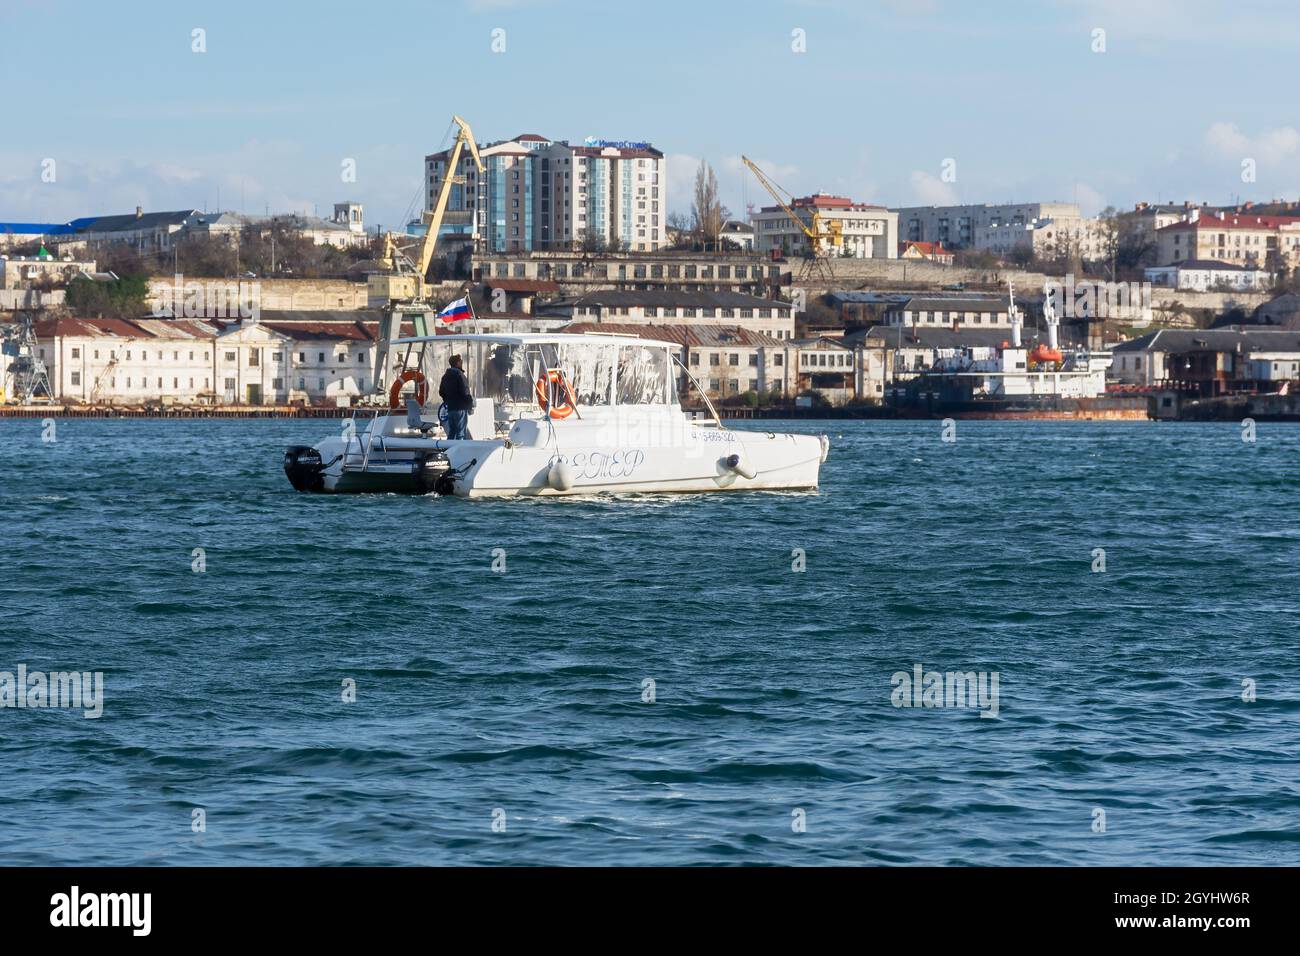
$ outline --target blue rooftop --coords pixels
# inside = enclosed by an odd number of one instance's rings
[[[77,231],[77,220],[72,222],[59,224],[42,223],[0,222],[0,234],[10,233],[24,235],[63,235],[72,234]]]

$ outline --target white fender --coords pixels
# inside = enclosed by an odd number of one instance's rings
[[[547,474],[547,483],[555,491],[566,492],[572,489],[574,482],[574,475],[572,467],[565,461],[557,459],[551,464]]]

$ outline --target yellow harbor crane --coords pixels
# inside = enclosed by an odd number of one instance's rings
[[[824,218],[814,205],[807,221],[792,208],[794,196],[776,184],[753,162],[747,156],[742,156],[742,160],[761,184],[790,218],[807,237],[808,253],[800,278],[816,275],[832,280],[831,258],[839,253],[843,246],[842,224],[840,220]]]
[[[426,279],[446,212],[452,185],[465,183],[465,177],[457,175],[463,150],[467,145],[480,178],[486,169],[469,124],[459,116],[453,116],[452,122],[458,129],[448,160],[444,177],[433,209],[423,213],[422,218],[426,225],[426,233],[415,243],[409,235],[389,232],[384,235],[382,261],[388,271],[369,276],[367,292],[368,306],[383,310],[377,346],[373,381],[376,395],[381,397],[387,390],[390,343],[400,335],[401,323],[408,318],[412,321],[418,334],[425,334],[431,330],[426,314],[431,310]]]

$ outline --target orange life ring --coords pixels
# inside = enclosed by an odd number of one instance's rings
[[[553,419],[565,419],[575,412],[576,399],[567,378],[560,369],[548,369],[539,376],[535,384],[536,395],[541,408]],[[549,385],[559,385],[562,389],[562,401],[554,405],[549,402]]]
[[[425,375],[417,369],[404,369],[394,381],[389,391],[389,409],[396,409],[400,408],[400,394],[405,383],[412,381],[416,382],[415,397],[422,408],[427,400],[427,384]]]

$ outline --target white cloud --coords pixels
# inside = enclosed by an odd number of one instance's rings
[[[0,153],[0,219],[57,223],[78,217],[130,213],[139,205],[149,211],[203,208],[254,212],[321,211],[328,215],[332,204],[353,188],[337,184],[331,163],[321,161],[314,177],[290,176],[287,167],[303,165],[300,154],[275,144],[252,141],[223,154],[211,153],[196,163],[165,156],[146,163],[118,157],[54,154],[54,182],[42,181],[42,166],[30,157]],[[322,192],[318,200],[304,198],[303,191],[315,186]]]
[[[1085,183],[1079,183],[1075,184],[1075,196],[1083,215],[1090,217],[1095,216],[1103,210],[1108,204],[1105,197],[1102,193]]]
[[[739,155],[729,155],[716,160],[708,160],[717,175],[720,197],[733,217],[742,219],[746,216],[745,202],[749,202],[758,207],[771,202],[769,195],[745,165]],[[679,153],[666,155],[667,169],[668,206],[670,211],[688,213],[692,204],[695,178],[702,158],[693,155]],[[793,188],[790,183],[798,177],[798,167],[788,164],[781,164],[762,159],[753,159],[757,166],[782,188]]]
[[[1081,43],[1087,44],[1092,28],[1106,29],[1108,52],[1124,52],[1139,48],[1173,50],[1185,44],[1207,44],[1253,48],[1288,46],[1296,24],[1296,8],[1288,1],[1226,6],[1218,0],[1058,0],[1061,4],[1078,11],[1073,27],[1082,37]]]
[[[666,171],[667,207],[670,211],[686,213],[690,208],[694,179],[701,159],[692,155],[679,153],[666,155]]]
[[[953,186],[928,173],[918,170],[911,172],[910,181],[913,193],[918,203],[922,205],[950,205],[958,203],[958,195]]]
[[[782,164],[761,158],[756,158],[751,160],[771,180],[783,188],[787,187],[789,181],[798,175],[798,167],[792,164]],[[741,155],[731,155],[723,158],[719,164],[719,172],[724,172],[739,177],[748,175],[756,186],[758,181],[752,178],[753,174],[744,164]]]
[[[1290,157],[1300,155],[1300,132],[1292,127],[1281,127],[1265,131],[1254,137],[1246,135],[1234,123],[1216,122],[1210,126],[1205,135],[1205,141],[1211,152],[1224,159],[1233,160],[1252,158],[1262,163],[1273,164],[1284,162]]]

